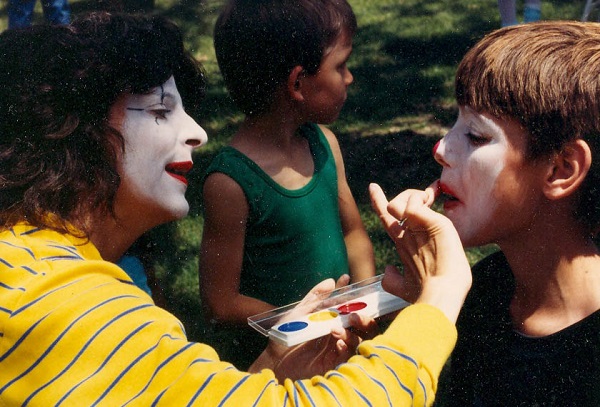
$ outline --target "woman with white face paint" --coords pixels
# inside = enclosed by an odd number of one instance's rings
[[[204,82],[200,67],[183,50],[181,34],[173,24],[159,17],[114,15],[103,13],[83,17],[67,27],[35,26],[27,30],[7,30],[0,35],[0,404],[9,406],[84,405],[200,405],[355,405],[368,399],[374,406],[390,400],[396,405],[431,404],[438,375],[457,337],[453,323],[471,282],[467,261],[463,253],[430,271],[416,265],[415,272],[423,281],[423,295],[409,298],[420,303],[405,308],[382,336],[363,342],[348,330],[334,330],[331,335],[291,348],[271,343],[246,374],[223,362],[208,345],[189,342],[178,319],[154,305],[151,299],[114,263],[141,234],[158,224],[183,217],[189,209],[184,195],[195,149],[206,143],[206,133],[185,111],[199,102]],[[335,287],[332,278],[316,286],[305,299],[305,307],[315,305]],[[368,331],[370,322],[355,315],[350,317],[354,328]],[[435,221],[435,217],[422,219],[425,226]],[[338,367],[324,376],[310,377]],[[433,274],[436,284],[427,283]]]
[[[441,179],[435,185],[443,203],[444,214],[452,221],[464,246],[469,247],[495,243],[502,249],[473,267],[473,286],[458,320],[459,340],[449,365],[448,380],[439,384],[447,406],[597,406],[600,394],[600,255],[593,239],[600,227],[600,101],[600,29],[598,25],[573,22],[551,22],[507,28],[488,35],[470,50],[459,65],[456,77],[456,93],[459,110],[458,119],[450,131],[434,148],[434,157],[442,167]],[[401,212],[403,203],[395,200],[385,210]],[[410,233],[410,217],[404,223]]]

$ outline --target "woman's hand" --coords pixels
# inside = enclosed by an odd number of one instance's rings
[[[369,188],[373,208],[379,216],[388,234],[394,242],[404,267],[404,274],[399,273],[394,267],[388,266],[382,284],[386,290],[410,302],[428,303],[441,309],[451,321],[455,322],[471,284],[472,279],[468,262],[458,235],[450,220],[444,216],[430,209],[438,193],[437,181],[425,190],[405,190],[389,202],[378,185],[372,183]]]
[[[362,340],[374,337],[378,332],[378,327],[374,319],[351,313],[350,318],[351,327],[347,329],[335,329],[328,335],[291,347],[287,347],[271,340],[265,350],[253,364],[248,372],[257,372],[265,368],[272,369],[280,382],[288,378],[294,380],[310,378],[316,375],[321,375],[334,368],[356,354],[356,349]],[[295,308],[286,319],[296,316],[303,316],[313,311],[335,288],[339,288],[333,279],[328,279],[315,286]],[[344,279],[336,283],[344,286]]]
[[[367,337],[371,337],[374,332],[378,331],[377,325],[373,319],[353,313],[350,317],[352,329],[334,329],[330,334],[290,348],[284,347],[271,341],[268,346],[266,352],[272,352],[278,360],[273,369],[278,380],[282,381],[288,378],[294,380],[305,379],[324,374],[328,371],[345,362],[352,356],[356,354],[356,349],[363,339],[357,332],[363,334]]]

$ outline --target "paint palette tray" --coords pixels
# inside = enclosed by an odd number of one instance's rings
[[[333,328],[347,328],[349,324],[349,314],[356,313],[374,318],[379,317],[406,307],[409,303],[401,298],[386,292],[381,285],[383,274],[333,291],[327,298],[315,300],[314,302],[301,301],[270,311],[249,317],[247,322],[257,331],[286,346],[293,346],[329,334]]]

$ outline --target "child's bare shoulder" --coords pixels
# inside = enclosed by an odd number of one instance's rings
[[[206,176],[203,186],[203,196],[205,201],[209,200],[222,201],[237,200],[244,197],[243,191],[240,185],[235,180],[225,173],[219,172],[213,172]]]

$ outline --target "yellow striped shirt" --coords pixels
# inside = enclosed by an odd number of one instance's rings
[[[269,369],[257,374],[241,373],[230,364],[220,361],[215,351],[208,346],[187,341],[182,324],[172,315],[153,304],[150,297],[134,285],[124,271],[112,263],[103,261],[93,244],[71,236],[20,224],[11,229],[0,232],[0,405],[123,406],[185,406],[341,406],[428,405],[432,403],[438,375],[456,340],[456,330],[437,308],[425,305],[410,306],[400,314],[384,335],[360,345],[358,356],[322,377],[279,384]]]

